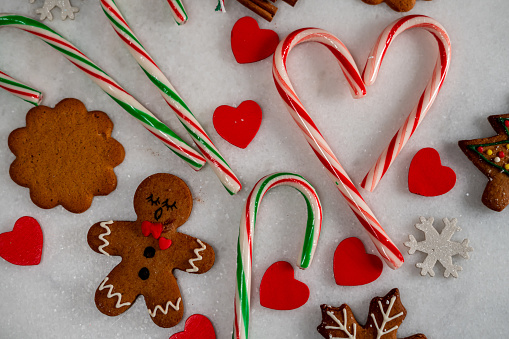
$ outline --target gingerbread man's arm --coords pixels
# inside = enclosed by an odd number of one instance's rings
[[[125,248],[125,244],[129,242],[128,238],[132,235],[131,231],[132,223],[131,221],[103,221],[95,224],[90,228],[87,237],[87,241],[92,250],[98,253],[110,256],[116,256],[121,255],[121,249]]]
[[[213,248],[208,244],[196,238],[180,233],[176,233],[175,238],[175,242],[178,260],[174,267],[176,269],[191,273],[199,274],[207,272],[213,265],[215,260],[215,254]]]

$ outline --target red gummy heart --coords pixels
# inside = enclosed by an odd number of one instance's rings
[[[429,197],[438,196],[447,193],[455,186],[456,180],[456,174],[451,168],[441,165],[440,155],[434,148],[424,148],[417,153],[412,160],[410,166],[408,180],[408,185],[410,192],[420,195]]]
[[[41,259],[43,243],[43,235],[42,230],[36,219],[26,216],[17,220],[12,231],[0,234],[0,256],[12,264],[24,266],[37,265],[40,263]]]
[[[200,314],[196,314],[189,317],[186,321],[185,326],[185,331],[177,333],[171,336],[170,339],[216,339],[215,331],[212,324],[208,318]]]
[[[163,237],[160,237],[158,240],[160,249],[162,250],[166,250],[168,248],[172,245],[172,241],[171,239],[167,239]]]
[[[283,261],[279,261],[270,266],[265,273],[262,279],[260,287],[260,304],[267,308],[278,310],[290,310],[298,308],[306,303],[310,294],[308,286],[294,278],[294,269],[290,263]]]
[[[373,282],[381,275],[383,268],[383,264],[380,258],[374,255],[366,253],[363,243],[357,237],[351,237],[342,241],[338,246],[334,254],[334,258],[333,267],[336,284],[343,286],[353,286],[364,285]]]
[[[260,29],[255,19],[246,16],[238,20],[232,28],[231,37],[231,45],[234,56],[237,62],[241,64],[256,62],[265,59],[274,53],[279,42],[279,38],[276,32],[272,31],[272,30]]]
[[[262,111],[259,105],[255,102],[251,100],[242,102],[237,108],[225,105],[219,106],[215,111],[213,115],[213,123],[216,130],[220,136],[233,145],[243,149],[246,148],[256,135],[260,127],[262,119]]]

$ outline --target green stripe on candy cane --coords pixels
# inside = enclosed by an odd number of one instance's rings
[[[14,95],[31,104],[35,106],[38,106],[42,100],[42,93],[19,81],[0,71],[0,88],[2,88]]]
[[[254,239],[254,233],[257,215],[259,206],[265,194],[272,188],[283,185],[290,186],[298,190],[305,197],[308,214],[306,232],[303,244],[299,258],[298,266],[303,269],[307,268],[311,263],[318,241],[320,233],[322,216],[322,210],[319,198],[315,190],[310,183],[301,176],[291,173],[276,173],[260,179],[250,193],[245,204],[242,215],[240,225],[237,249],[237,281],[235,299],[235,320],[233,338],[240,339],[247,339],[248,335],[250,302],[251,280],[252,254]]]
[[[60,52],[71,62],[83,71],[88,76],[129,113],[143,124],[143,126],[159,139],[169,148],[188,163],[193,169],[198,170],[204,165],[205,159],[197,152],[188,145],[127,92],[106,73],[87,57],[78,49],[60,35],[45,25],[33,19],[18,15],[10,14],[0,14],[0,26],[13,27],[21,29],[37,36],[52,47]]]
[[[211,166],[217,176],[227,191],[232,195],[237,193],[242,187],[240,182],[229,165],[220,153],[196,118],[192,113],[188,106],[172,85],[140,42],[120,11],[114,0],[101,0],[101,5],[104,12],[116,33],[124,43],[136,61],[145,73],[149,79],[156,87],[169,106],[170,106],[195,143],[201,153]]]

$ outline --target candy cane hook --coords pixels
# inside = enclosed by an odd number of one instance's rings
[[[75,46],[47,26],[33,19],[18,15],[12,14],[0,14],[0,27],[14,27],[23,30],[36,36],[58,51],[72,63],[81,70],[116,102],[130,114],[134,117],[151,133],[164,143],[167,147],[194,169],[198,170],[205,164],[205,160],[201,155],[188,145],[178,136],[125,90],[112,78],[94,63]]]
[[[426,30],[434,36],[438,44],[439,53],[432,76],[428,83],[417,104],[411,112],[401,127],[391,140],[388,146],[382,153],[374,165],[369,171],[363,180],[361,186],[370,191],[374,190],[391,165],[424,118],[435,100],[447,75],[451,56],[451,45],[449,37],[447,33],[440,23],[433,19],[422,15],[411,15],[397,20],[386,28],[379,37],[371,51],[363,73],[363,77],[364,81],[368,86],[374,83],[379,71],[386,52],[397,36],[407,30],[414,28],[422,28]]]
[[[308,143],[312,148],[318,158],[326,169],[328,174],[370,237],[379,252],[389,266],[394,269],[400,267],[404,261],[403,256],[385,232],[371,210],[365,202],[346,172],[341,165],[299,99],[289,79],[286,67],[286,62],[288,55],[293,48],[300,43],[312,41],[320,43],[329,49],[337,59],[350,86],[352,94],[356,99],[365,95],[365,87],[352,56],[343,43],[329,32],[314,28],[304,28],[291,33],[285,40],[280,42],[275,52],[273,60],[273,75],[276,87],[286,105],[289,112],[303,133]]]
[[[250,305],[251,283],[251,277],[253,242],[253,237],[258,209],[265,194],[272,188],[279,186],[290,186],[298,190],[305,197],[308,214],[307,224],[303,246],[302,244],[297,266],[305,270],[311,263],[319,238],[321,228],[322,216],[322,207],[317,193],[311,184],[305,179],[302,176],[290,173],[276,173],[271,175],[266,176],[259,180],[249,195],[243,210],[240,226],[237,250],[237,281],[234,305],[235,313],[234,333],[233,335],[235,339],[248,339],[248,334]]]
[[[242,187],[240,182],[233,172],[228,164],[214,144],[209,136],[190,110],[187,105],[142,45],[122,15],[114,0],[101,0],[101,6],[106,16],[110,21],[112,27],[124,43],[131,54],[160,93],[187,131],[206,160],[207,160],[227,191],[232,195],[237,193]]]

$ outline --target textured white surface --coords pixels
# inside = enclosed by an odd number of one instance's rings
[[[213,321],[218,339],[232,336],[236,244],[240,214],[247,194],[259,178],[274,171],[294,171],[306,177],[316,187],[325,209],[322,236],[310,269],[296,272],[296,277],[307,284],[312,292],[307,304],[295,311],[272,311],[259,306],[258,288],[263,272],[276,260],[294,261],[305,225],[305,203],[294,189],[275,190],[265,198],[257,222],[250,338],[320,338],[315,328],[321,321],[319,305],[349,303],[359,320],[367,317],[368,302],[375,296],[385,295],[392,287],[399,287],[408,315],[399,332],[401,337],[421,332],[432,338],[461,338],[506,337],[509,314],[507,210],[497,214],[482,205],[480,198],[487,180],[460,151],[456,141],[494,135],[485,117],[509,112],[509,57],[509,3],[505,0],[419,1],[411,14],[428,14],[446,27],[454,47],[449,75],[431,111],[373,194],[360,190],[393,240],[405,254],[406,263],[396,272],[386,267],[379,280],[362,287],[336,287],[332,271],[332,256],[339,242],[350,235],[360,237],[371,254],[375,249],[328,178],[290,117],[273,84],[270,59],[246,66],[235,63],[229,44],[230,30],[237,18],[251,13],[233,0],[226,2],[227,14],[213,13],[214,1],[185,1],[190,19],[187,24],[178,28],[165,1],[118,1],[119,6],[149,52],[185,99],[238,175],[245,188],[236,196],[230,198],[208,166],[196,174],[154,138],[69,62],[36,38],[19,30],[3,29],[0,38],[0,69],[44,92],[44,104],[52,106],[67,96],[81,99],[89,109],[107,112],[115,124],[113,136],[126,147],[126,159],[116,170],[119,181],[117,190],[107,197],[96,198],[88,211],[76,216],[59,207],[42,211],[31,203],[28,190],[13,183],[7,172],[14,157],[7,148],[8,134],[22,125],[30,105],[0,90],[0,232],[10,231],[17,218],[28,214],[40,221],[45,237],[42,261],[38,267],[16,267],[0,259],[0,338],[165,338],[183,329],[184,321],[171,330],[154,326],[141,297],[127,313],[112,319],[98,312],[93,301],[95,290],[119,259],[96,254],[86,244],[87,229],[97,221],[135,219],[132,200],[137,185],[150,174],[166,171],[178,175],[188,183],[196,200],[190,220],[179,229],[211,244],[216,251],[217,263],[207,274],[198,275],[176,272],[183,295],[184,317],[201,312]],[[434,65],[436,47],[428,33],[413,31],[401,35],[388,54],[376,84],[368,88],[368,96],[356,101],[351,98],[341,71],[327,50],[314,44],[299,46],[289,59],[289,73],[300,96],[354,182],[358,184],[417,100]],[[72,1],[80,10],[74,21],[55,20],[48,24],[75,44],[139,100],[187,139],[183,128],[110,27],[97,1]],[[281,2],[273,24],[258,20],[262,27],[276,30],[281,38],[298,28],[314,25],[336,34],[350,49],[360,68],[382,28],[403,15],[392,11],[384,5],[370,7],[357,0],[300,0],[294,9]],[[459,279],[444,279],[439,268],[435,278],[421,277],[414,263],[423,261],[425,254],[407,255],[404,245],[420,216],[456,217],[462,226],[461,237],[470,239],[470,245],[475,248],[470,260],[456,259],[463,268]],[[422,147],[436,147],[444,164],[456,170],[458,181],[454,189],[442,197],[426,198],[409,193],[406,181],[411,157]],[[265,115],[258,135],[245,151],[231,146],[219,137],[212,126],[212,111],[221,104],[237,105],[248,98],[259,102]],[[37,17],[29,1],[2,0],[0,11]]]

